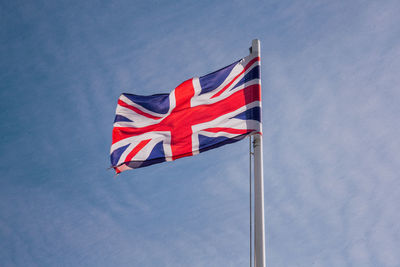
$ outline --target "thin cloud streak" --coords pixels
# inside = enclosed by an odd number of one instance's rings
[[[168,6],[164,4],[116,2],[105,6],[93,3],[54,3],[43,1],[38,3],[4,4],[0,16],[7,26],[0,30],[1,38],[0,51],[4,56],[0,68],[2,111],[0,122],[2,128],[0,206],[0,260],[6,266],[46,265],[103,266],[242,266],[248,263],[248,140],[195,156],[125,173],[114,179],[112,172],[106,172],[112,124],[117,96],[123,92],[149,94],[169,92],[182,81],[195,75],[202,75],[229,64],[247,54],[251,39],[261,38],[262,49],[265,188],[267,263],[272,266],[398,266],[400,262],[396,249],[400,241],[399,217],[396,212],[400,183],[397,178],[400,164],[398,154],[400,150],[398,115],[399,54],[398,13],[400,7],[395,0],[383,3],[359,2],[311,3],[303,1],[288,4],[277,1],[244,4],[226,2]]]

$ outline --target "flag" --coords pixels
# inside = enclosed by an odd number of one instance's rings
[[[260,74],[260,58],[256,55],[252,54],[230,65],[219,70],[201,77],[195,77],[185,81],[168,94],[159,94],[146,96],[124,93],[119,97],[112,135],[112,142],[110,154],[112,167],[119,173],[126,170],[148,166],[154,164],[194,155],[220,146],[238,141],[249,135],[256,133],[261,134],[261,97]]]

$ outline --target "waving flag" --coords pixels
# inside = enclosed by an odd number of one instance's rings
[[[117,173],[130,169],[148,166],[157,163],[174,160],[182,157],[191,156],[223,145],[241,140],[248,135],[261,132],[261,98],[260,75],[260,57],[250,55],[226,67],[202,77],[195,77],[182,83],[170,93],[145,96],[124,93],[119,97],[112,136],[111,157],[111,164]]]

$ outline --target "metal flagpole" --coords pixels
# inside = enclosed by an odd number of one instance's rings
[[[252,225],[253,221],[252,216],[253,216],[252,211],[252,153],[253,155],[252,148],[252,137],[250,134],[249,139],[249,237],[250,235],[249,245],[250,249],[249,254],[249,261],[250,267],[253,267],[253,243],[252,234],[253,236]]]
[[[253,140],[254,166],[254,259],[255,267],[265,267],[265,237],[264,214],[264,194],[263,171],[263,143],[261,134],[255,134]],[[260,57],[260,41],[256,39],[252,41],[252,46],[251,53],[256,56]]]

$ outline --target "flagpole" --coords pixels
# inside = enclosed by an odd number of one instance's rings
[[[255,134],[253,141],[254,165],[254,249],[255,247],[254,255],[254,259],[255,267],[265,267],[265,237],[264,214],[264,194],[263,171],[263,142],[261,134]],[[251,53],[256,56],[260,57],[260,42],[257,38],[252,41],[252,46]]]

